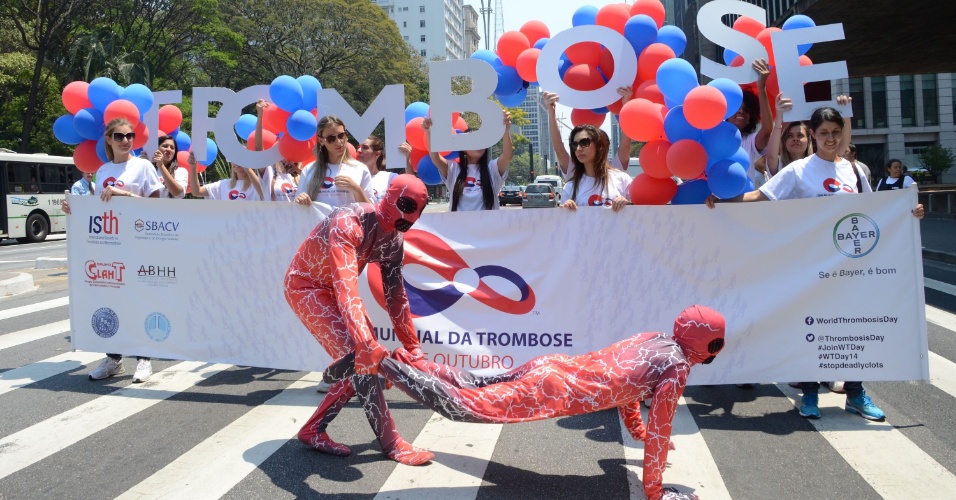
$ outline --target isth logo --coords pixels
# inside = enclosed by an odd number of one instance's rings
[[[467,295],[485,305],[502,312],[517,315],[528,314],[534,307],[536,302],[534,292],[526,280],[513,270],[497,265],[483,265],[473,268],[467,264],[461,256],[439,237],[422,230],[411,229],[404,234],[404,266],[420,265],[430,269],[446,280],[447,284],[437,289],[427,289],[418,284],[414,284],[405,279],[404,284],[413,318],[425,317],[440,313],[453,306],[458,300]],[[379,263],[368,263],[367,274],[370,289],[378,304],[387,311]],[[501,278],[512,283],[520,293],[520,298],[515,300],[496,292],[483,279],[488,277]]]
[[[84,265],[87,282],[90,286],[96,286],[118,288],[125,285],[123,278],[125,267],[124,263],[118,262],[105,263],[88,260]]]
[[[838,251],[849,258],[859,258],[869,254],[876,246],[879,240],[880,232],[879,228],[875,221],[863,213],[854,213],[844,217],[837,222],[833,231],[833,241]]]
[[[141,265],[137,270],[137,281],[146,284],[147,286],[162,287],[167,287],[176,284],[177,280],[177,272],[175,266],[152,265]]]
[[[119,322],[117,314],[111,308],[105,307],[96,310],[92,317],[91,325],[95,333],[102,338],[111,338],[117,333],[119,326]]]
[[[93,234],[118,235],[119,231],[119,218],[113,214],[112,209],[100,216],[90,216],[89,221],[89,234]]]
[[[154,312],[148,315],[144,323],[144,330],[148,337],[154,341],[159,342],[163,342],[169,337],[171,330],[171,324],[168,318],[163,314],[159,312]]]

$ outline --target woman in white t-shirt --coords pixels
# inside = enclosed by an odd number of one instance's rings
[[[252,170],[230,162],[230,178],[204,185],[200,185],[197,169],[197,164],[194,154],[190,152],[188,159],[190,170],[190,193],[195,197],[201,197],[213,200],[246,201],[258,201],[262,200],[261,188],[258,177]]]
[[[300,178],[294,201],[302,205],[308,206],[315,202],[324,203],[334,208],[357,202],[371,202],[371,176],[367,168],[349,155],[347,145],[347,134],[344,122],[336,116],[328,115],[320,119],[317,126],[318,140],[315,153],[316,161],[306,166]]]
[[[158,138],[158,148],[153,155],[152,162],[156,168],[158,176],[163,184],[159,197],[164,198],[173,198],[180,199],[184,197],[188,183],[188,173],[186,168],[180,168],[177,161],[178,147],[175,138],[169,135]]]
[[[569,137],[569,146],[573,153],[570,157],[573,166],[569,182],[563,187],[561,207],[576,210],[578,206],[609,206],[616,212],[630,203],[629,196],[629,187],[631,179],[626,172],[610,167],[607,157],[610,146],[608,136],[592,125],[581,125],[574,128]]]
[[[134,128],[129,121],[123,118],[118,118],[109,122],[105,130],[106,152],[109,162],[98,168],[95,178],[100,185],[95,190],[100,193],[100,199],[107,203],[114,196],[145,197],[158,198],[163,185],[156,172],[156,168],[146,160],[130,154],[135,136]],[[125,373],[121,354],[110,353],[89,375],[90,380],[99,380]],[[153,374],[150,358],[138,357],[137,367],[132,382],[144,382]],[[68,203],[65,199],[60,206],[63,212],[69,215],[71,211]]]
[[[301,163],[282,158],[280,161],[263,169],[259,169],[262,195],[266,201],[293,201],[296,193],[301,171]],[[259,99],[256,105],[257,109],[257,119],[254,146],[256,151],[264,150],[262,137],[263,123],[263,114],[270,104],[263,99]]]
[[[545,91],[541,94],[544,106],[548,113],[550,134],[553,149],[556,155],[556,163],[566,183],[570,180],[574,172],[574,165],[571,161],[571,156],[562,141],[561,135],[556,116],[556,104],[559,100],[558,94]],[[610,161],[610,167],[627,172],[630,160],[631,138],[622,132],[619,141],[619,147],[617,153]],[[631,86],[618,87],[617,92],[621,97],[622,106],[628,102],[634,94]]]
[[[838,152],[842,151],[844,120],[838,111],[829,107],[816,109],[810,120],[810,131],[816,145],[816,153],[806,158],[794,161],[785,167],[758,190],[745,193],[727,201],[753,202],[757,201],[797,199],[858,193],[872,191],[863,173],[846,159],[839,156]],[[846,381],[843,387],[847,394],[846,410],[870,420],[882,420],[886,415],[868,398],[861,382]],[[818,399],[819,382],[802,382],[803,397],[799,413],[804,418],[819,419]],[[918,204],[912,213],[920,220],[924,214],[923,205]],[[712,193],[705,203],[712,209],[719,200]]]
[[[358,160],[366,166],[371,176],[371,203],[376,204],[384,195],[389,185],[398,174],[385,170],[385,161],[384,142],[377,136],[371,135],[364,142],[359,144],[356,148]]]
[[[430,158],[437,167],[443,181],[450,195],[450,211],[465,211],[496,210],[500,208],[497,194],[507,178],[510,164],[513,157],[513,146],[510,129],[511,125],[510,113],[505,110],[503,118],[505,129],[502,139],[502,150],[499,158],[489,161],[490,149],[459,151],[459,161],[449,161],[433,150],[430,154]],[[423,125],[430,145],[432,120],[426,117]],[[461,162],[467,162],[467,166],[462,169]]]
[[[887,162],[886,169],[887,175],[878,182],[876,189],[878,191],[895,190],[909,188],[917,185],[916,181],[911,177],[902,173],[902,162],[897,159],[892,159]]]

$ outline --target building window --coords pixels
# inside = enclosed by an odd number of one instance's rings
[[[425,11],[425,6],[423,5],[421,6],[420,7],[420,13],[424,13]]]
[[[917,117],[916,100],[915,79],[913,75],[902,75],[900,78],[900,89],[901,117],[903,126],[917,126],[916,115]]]
[[[849,90],[853,114],[851,121],[853,128],[858,129],[866,128],[865,103],[864,86],[864,82],[862,78],[849,78]]]
[[[407,21],[403,21],[403,27],[406,28],[407,28]]]
[[[421,35],[420,40],[421,42],[425,42],[426,40],[426,35]]]
[[[409,40],[408,36],[403,36],[404,41],[408,41]]]
[[[935,142],[921,141],[915,141],[913,142],[904,142],[905,154],[903,161],[905,167],[921,166],[921,162],[918,155],[928,147],[935,144]]]
[[[420,51],[420,55],[423,57],[426,57],[426,49],[421,49]]]
[[[425,20],[420,20],[420,27],[425,27]]]
[[[888,127],[888,123],[886,81],[885,77],[872,77],[870,80],[873,121],[873,128],[884,128]]]
[[[936,74],[925,74],[920,77],[922,82],[923,114],[923,126],[932,126],[939,125],[939,109]]]

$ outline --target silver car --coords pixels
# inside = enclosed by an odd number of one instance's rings
[[[534,183],[526,186],[525,191],[525,196],[522,202],[522,208],[535,208],[548,207],[552,208],[557,206],[557,198],[552,185],[543,183]]]

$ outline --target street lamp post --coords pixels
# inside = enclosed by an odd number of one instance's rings
[[[534,166],[534,161],[533,142],[528,142],[529,152],[529,173],[530,177],[529,182],[533,182],[535,177]]]

